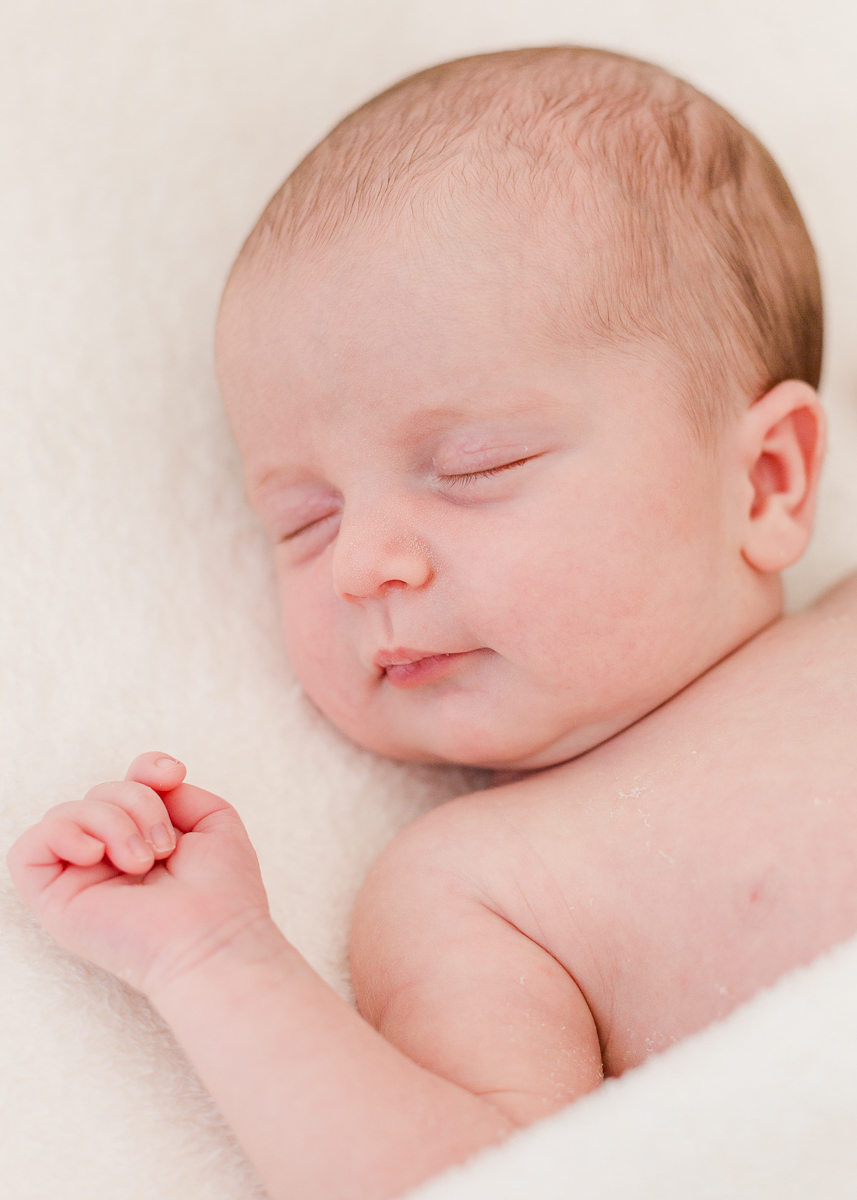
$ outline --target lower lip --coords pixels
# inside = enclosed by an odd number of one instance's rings
[[[448,673],[453,667],[473,652],[462,652],[464,653],[440,654],[423,658],[411,663],[392,665],[385,668],[385,677],[392,686],[401,689],[412,688],[437,679]]]

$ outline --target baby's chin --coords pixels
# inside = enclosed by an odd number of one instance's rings
[[[651,689],[646,694],[581,695],[568,688],[539,688],[502,678],[497,686],[492,678],[463,687],[455,680],[432,681],[409,689],[392,689],[383,681],[372,689],[330,689],[327,677],[304,680],[305,693],[348,738],[374,753],[402,761],[429,764],[445,764],[498,772],[531,772],[555,766],[581,755],[625,729],[667,698]]]
[[[443,764],[488,770],[495,774],[495,781],[511,782],[511,776],[519,777],[560,764],[585,753],[635,722],[644,713],[635,711],[618,714],[608,719],[569,729],[554,730],[549,738],[522,729],[489,731],[482,726],[469,728],[466,722],[434,729],[409,731],[369,726],[365,720],[356,721],[351,728],[340,727],[350,738],[365,748],[384,756],[402,761],[426,764]]]

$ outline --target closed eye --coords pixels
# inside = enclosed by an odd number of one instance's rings
[[[277,539],[280,544],[292,541],[309,532],[317,529],[332,519],[340,517],[340,510],[338,509],[332,512],[308,522],[299,528],[281,536]]]
[[[441,477],[443,481],[454,486],[462,486],[479,479],[489,478],[533,460],[539,455],[532,455],[485,470],[467,473],[446,475]]]

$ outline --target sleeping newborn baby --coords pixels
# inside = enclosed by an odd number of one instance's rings
[[[715,103],[657,68],[605,52],[556,47],[465,59],[409,78],[350,116],[313,151],[274,198],[243,249],[226,289],[217,339],[222,391],[246,469],[248,493],[274,544],[289,654],[309,697],[356,743],[402,760],[471,764],[497,771],[495,787],[447,803],[406,829],[371,871],[354,914],[351,963],[360,1016],[319,979],[272,923],[254,853],[233,807],[184,781],[184,765],[159,753],[137,758],[126,777],[52,810],[10,852],[19,892],[59,942],[142,990],[169,1023],[275,1198],[387,1198],[547,1114],[722,1016],[783,973],[857,932],[857,581],[847,582],[805,614],[782,618],[780,574],[807,546],[823,445],[823,417],[816,397],[821,345],[820,287],[811,243],[785,182],[761,144]]]

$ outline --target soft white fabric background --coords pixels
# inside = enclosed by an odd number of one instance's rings
[[[459,772],[411,768],[377,760],[347,744],[305,704],[283,659],[264,541],[242,499],[239,469],[217,401],[211,365],[211,334],[219,291],[230,261],[261,206],[301,154],[346,110],[400,76],[435,61],[482,50],[567,40],[603,45],[658,60],[713,93],[763,136],[793,185],[820,251],[828,302],[829,349],[824,391],[832,423],[832,445],[814,548],[788,581],[792,603],[800,603],[857,563],[857,227],[853,218],[857,188],[857,10],[850,0],[600,0],[366,0],[5,0],[0,8],[0,293],[2,441],[0,480],[0,768],[2,849],[48,805],[120,773],[141,748],[163,748],[188,762],[192,778],[236,802],[258,847],[276,915],[297,945],[335,986],[347,991],[344,948],[350,902],[369,863],[394,832],[424,808],[474,783]],[[691,1042],[473,1165],[426,1188],[433,1200],[521,1197],[731,1197],[852,1196],[857,1190],[857,1005],[857,949],[850,946]],[[138,996],[59,951],[25,914],[0,874],[0,1190],[11,1200],[104,1196],[117,1200],[243,1200],[257,1194],[255,1179],[166,1031]]]

